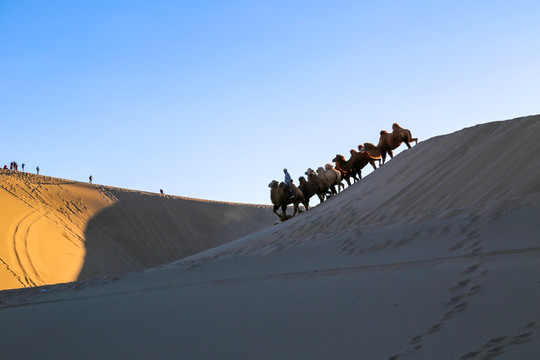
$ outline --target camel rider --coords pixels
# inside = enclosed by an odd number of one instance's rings
[[[292,182],[291,177],[286,168],[282,170],[283,171],[285,175],[285,179],[284,184],[285,182],[285,187],[290,196],[291,199],[294,198],[294,192],[292,188]]]

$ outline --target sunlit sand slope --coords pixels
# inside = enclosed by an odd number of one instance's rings
[[[64,282],[131,271],[161,264],[190,255],[261,229],[272,224],[274,219],[268,207],[260,206],[222,203],[166,196],[82,183],[25,173],[0,170],[0,289],[27,287]]]

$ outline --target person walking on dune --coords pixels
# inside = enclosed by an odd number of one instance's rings
[[[89,183],[92,184],[93,177],[91,174],[89,177]]]
[[[39,167],[39,166],[36,167],[37,175],[39,175],[40,168]]]

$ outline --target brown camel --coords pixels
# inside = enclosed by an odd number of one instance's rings
[[[350,179],[351,175],[345,171],[339,168],[336,163],[335,170],[337,170],[341,175],[341,179],[346,181],[349,186],[350,186]],[[354,181],[357,181],[359,179],[354,179]],[[344,190],[344,185],[343,188]]]
[[[353,163],[353,167],[358,175],[360,179],[362,178],[361,171],[368,163],[372,165],[373,169],[376,170],[377,168],[375,162],[375,158],[371,157],[370,153],[366,151],[361,151],[357,152],[356,150],[352,149],[350,150],[351,156],[351,160]]]
[[[368,152],[371,158],[378,161],[380,167],[382,160],[381,152],[380,150],[377,146],[372,143],[366,142],[366,143],[358,145],[359,152],[360,151],[364,151]]]
[[[273,204],[273,211],[278,217],[282,221],[284,221],[295,215],[296,213],[301,211],[298,207],[299,203],[303,203],[307,210],[308,206],[304,198],[302,191],[292,184],[292,189],[295,195],[294,198],[291,199],[287,191],[283,182],[279,183],[275,180],[274,180],[268,185],[271,189],[270,197]],[[287,216],[286,211],[287,205],[293,203],[294,211],[292,216]],[[280,214],[276,211],[281,207],[282,212]]]
[[[355,182],[359,180],[356,176],[357,173],[353,159],[346,160],[343,155],[337,154],[335,158],[332,160],[336,165],[336,169],[342,173],[342,179],[343,177],[349,186],[351,185],[350,180],[351,176]]]
[[[412,148],[410,144],[414,141],[417,145],[418,139],[412,137],[410,130],[402,128],[396,122],[392,126],[393,132],[389,133],[383,129],[380,133],[380,138],[379,143],[377,146],[381,153],[382,159],[382,163],[385,164],[386,153],[390,154],[390,158],[393,158],[393,150],[400,146],[404,142],[408,148]]]
[[[349,178],[352,177],[357,181],[357,174],[360,179],[362,178],[361,171],[368,163],[372,165],[375,170],[376,168],[375,160],[378,158],[374,158],[366,151],[361,151],[359,152],[353,149],[350,150],[351,156],[349,160],[345,160],[344,156],[338,154],[332,161],[336,164],[336,168],[350,175],[344,177],[350,187],[350,182]]]
[[[319,180],[317,176],[313,174],[308,176],[308,180],[303,176],[299,178],[299,184],[298,188],[302,191],[307,205],[309,205],[310,198],[314,196],[314,195],[318,195],[319,189]],[[319,196],[319,200],[322,201]]]
[[[315,181],[318,185],[318,189],[316,193],[321,203],[323,202],[328,195],[330,195],[330,189],[328,185],[325,180],[326,179],[321,178],[315,171],[310,168],[309,167],[305,173],[308,177],[308,181],[311,183],[315,183]]]

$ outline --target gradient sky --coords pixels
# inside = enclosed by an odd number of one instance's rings
[[[378,143],[380,129],[391,130],[392,122],[398,122],[422,140],[482,123],[540,113],[540,4],[537,0],[413,1],[99,1],[48,1],[0,0],[0,122],[3,134],[0,144],[0,165],[16,161],[32,173],[39,164],[42,174],[86,182],[91,174],[95,183],[133,189],[198,198],[247,203],[270,204],[268,182],[283,179],[282,168],[287,167],[295,182],[308,167],[319,167],[364,142]]]

